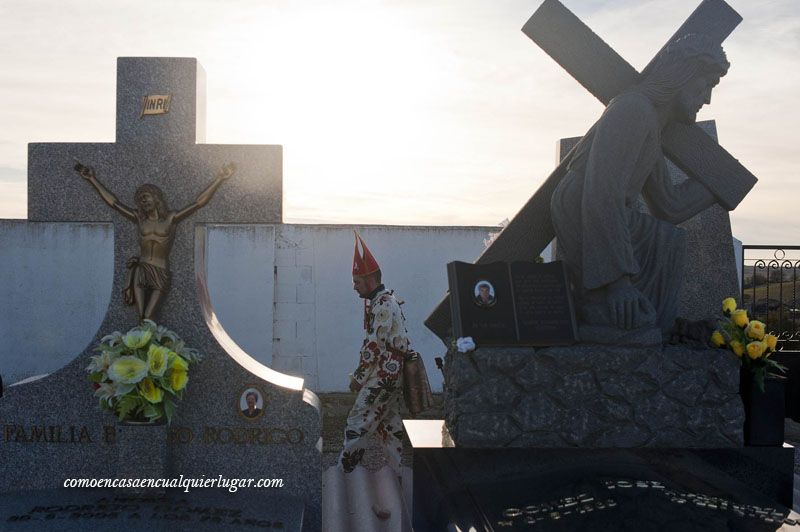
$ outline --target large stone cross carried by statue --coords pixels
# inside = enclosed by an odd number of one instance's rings
[[[525,25],[522,30],[604,104],[639,82],[655,62],[655,57],[641,75],[557,0],[546,0]],[[729,210],[734,209],[756,182],[756,178],[733,157],[696,125],[671,124],[661,134],[661,149],[680,169],[703,184],[719,204]],[[555,236],[550,207],[553,192],[565,174],[574,154],[573,149],[476,262],[485,263],[498,261],[533,260]],[[690,34],[701,34],[720,44],[741,21],[741,17],[722,0],[704,0],[661,50],[680,37]],[[449,296],[445,297],[426,321],[426,326],[444,340],[450,335],[450,319]]]

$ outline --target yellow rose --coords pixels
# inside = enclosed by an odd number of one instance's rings
[[[736,299],[730,297],[723,300],[722,305],[722,310],[724,315],[729,316],[736,310],[737,304]]]
[[[746,310],[740,309],[736,309],[732,314],[731,319],[733,323],[739,327],[743,328],[747,326],[749,321],[748,319]]]
[[[175,369],[183,371],[188,371],[188,362],[182,357],[176,353],[172,351],[170,351],[168,356],[169,360],[168,369]]]
[[[762,340],[765,335],[765,323],[755,320],[751,320],[747,326],[746,333],[748,337],[757,340]]]
[[[167,369],[169,348],[161,346],[151,345],[148,351],[148,365],[150,374],[161,377]]]
[[[188,381],[188,375],[186,371],[176,369],[171,371],[171,373],[169,377],[171,386],[174,391],[179,391],[183,389],[186,385]]]
[[[714,331],[711,337],[711,341],[715,347],[721,347],[725,345],[725,340],[720,331]]]
[[[766,334],[764,338],[764,340],[770,350],[773,351],[776,349],[777,343],[778,338],[774,335],[770,334]]]
[[[139,385],[140,394],[148,401],[151,403],[160,403],[163,399],[164,393],[162,389],[154,384],[149,378],[145,378]]]
[[[747,353],[750,358],[754,360],[759,358],[763,355],[764,351],[764,346],[762,342],[758,341],[754,341],[747,344]]]
[[[734,353],[739,357],[743,356],[744,351],[744,347],[742,343],[738,341],[734,340],[735,341],[731,341],[730,346]]]

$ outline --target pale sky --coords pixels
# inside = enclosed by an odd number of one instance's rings
[[[114,140],[116,63],[117,56],[197,57],[207,73],[207,143],[282,144],[284,151],[284,222],[426,225],[494,225],[514,215],[555,166],[556,140],[583,134],[603,111],[600,104],[520,31],[541,0],[225,0],[73,0],[0,0],[0,218],[25,218],[27,142],[110,142]],[[797,0],[728,0],[745,19],[723,45],[733,66],[697,119],[716,119],[721,144],[761,180],[732,216],[733,233],[746,244],[800,244],[798,127],[800,120],[800,4]],[[569,8],[637,69],[641,69],[694,9],[700,0],[561,0]]]

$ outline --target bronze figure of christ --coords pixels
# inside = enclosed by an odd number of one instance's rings
[[[119,201],[97,178],[94,169],[76,161],[75,171],[92,185],[105,203],[128,219],[137,224],[139,236],[139,255],[128,260],[127,264],[128,268],[123,297],[126,304],[135,305],[139,321],[154,318],[169,288],[170,283],[169,256],[177,225],[198,210],[207,205],[220,185],[235,174],[235,163],[227,163],[222,166],[213,182],[198,196],[195,202],[177,211],[169,210],[164,194],[156,185],[144,184],[136,190],[134,197],[136,207],[133,208]]]

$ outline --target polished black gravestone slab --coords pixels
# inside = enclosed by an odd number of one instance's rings
[[[472,337],[476,344],[482,346],[507,346],[511,345],[538,346],[569,345],[576,341],[576,328],[572,300],[565,268],[560,261],[545,264],[521,261],[509,264],[501,262],[480,265],[454,261],[447,265],[454,337]]]
[[[163,496],[122,496],[109,489],[64,489],[12,492],[0,495],[0,530],[11,532],[18,531],[62,531],[66,532],[107,531],[134,531],[173,532],[179,530],[190,530],[194,532],[228,532],[254,530],[301,531],[304,509],[304,500],[293,496],[276,494],[266,489],[240,489],[233,493],[225,489],[194,489],[186,492],[182,489],[168,489]]]
[[[661,530],[665,531],[710,530],[775,531],[790,514],[793,474],[791,448],[706,450],[700,451],[663,449],[633,450],[603,449],[480,449],[414,449],[414,482],[413,523],[415,530],[444,530],[452,524],[463,530],[495,531],[500,530]]]

